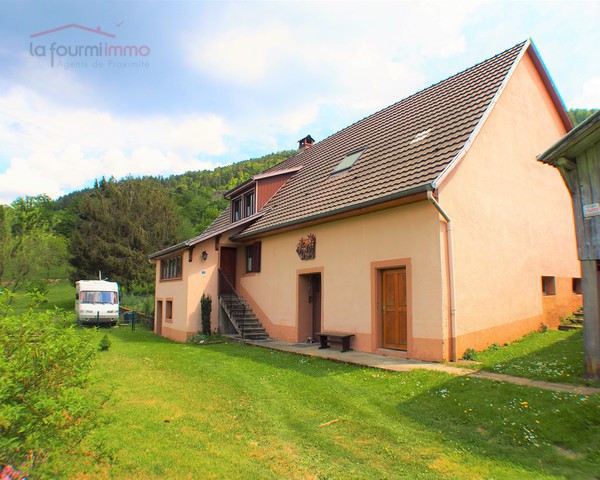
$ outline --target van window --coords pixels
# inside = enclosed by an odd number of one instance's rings
[[[82,291],[80,294],[80,303],[97,304],[114,304],[118,303],[118,297],[117,292],[95,291]]]

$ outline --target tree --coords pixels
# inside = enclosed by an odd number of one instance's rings
[[[129,178],[119,181],[102,179],[78,201],[78,218],[69,249],[72,256],[71,263],[75,270],[74,279],[96,278],[99,272],[126,287],[139,286],[149,287],[153,282],[153,270],[147,258],[149,254],[173,244],[179,240],[179,220],[174,203],[170,199],[159,179],[148,178]]]
[[[66,265],[67,254],[66,239],[53,231],[54,220],[53,201],[45,195],[40,195],[35,197],[20,197],[13,202],[10,207],[3,207],[0,216],[0,240],[2,244],[0,251],[0,278],[10,290],[18,290],[21,286],[29,281],[35,281],[44,278],[48,279],[52,267]]]
[[[212,303],[212,299],[210,295],[205,295],[203,292],[201,299],[201,327],[203,335],[211,335],[211,321]]]
[[[575,126],[582,122],[589,117],[595,113],[598,109],[569,109],[568,113]]]
[[[67,254],[67,243],[65,239],[41,228],[39,228],[11,239],[7,249],[9,254],[7,260],[7,281],[9,289],[16,291],[26,282],[49,278],[51,267],[65,265]]]

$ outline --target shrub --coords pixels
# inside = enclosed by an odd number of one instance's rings
[[[108,351],[111,345],[110,339],[109,339],[107,334],[105,334],[99,343],[99,350],[102,351]]]
[[[48,286],[48,282],[42,279],[31,280],[31,281],[27,282],[26,289],[26,293],[38,293],[45,296],[48,294],[49,290]]]
[[[154,316],[154,295],[139,295],[123,294],[120,302],[121,306],[125,307],[148,316]]]
[[[31,311],[18,316],[9,311],[0,317],[0,465],[25,465],[27,469],[37,467],[53,452],[73,447],[84,438],[94,424],[96,411],[100,406],[88,389],[95,353],[91,331],[76,331],[69,315],[58,311],[41,313]]]
[[[211,331],[211,321],[212,303],[212,299],[210,295],[203,294],[201,298],[201,326],[203,335],[210,335]]]
[[[227,341],[227,338],[221,334],[215,333],[209,335],[205,335],[201,333],[197,333],[188,338],[187,342],[200,345],[205,344],[223,343]]]
[[[462,357],[463,360],[475,360],[476,353],[477,353],[474,349],[470,348],[469,348],[467,349],[466,349]]]

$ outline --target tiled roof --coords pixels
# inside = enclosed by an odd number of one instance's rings
[[[228,231],[235,229],[241,230],[246,225],[253,222],[264,215],[268,211],[264,209],[256,213],[250,217],[247,217],[235,223],[231,224],[231,211],[229,205],[209,226],[209,227],[198,236],[149,255],[149,259],[155,259],[167,256],[177,251],[191,247],[205,240]]]
[[[270,210],[260,219],[243,231],[240,237],[306,221],[316,217],[329,215],[411,193],[417,190],[431,189],[434,182],[450,164],[465,145],[495,97],[516,61],[530,42],[523,42],[514,47],[363,119],[318,143],[275,168],[288,168],[293,165],[303,165],[302,169],[284,185],[264,207]],[[332,171],[345,156],[362,148],[367,149],[349,170],[332,176]]]
[[[295,156],[267,170],[262,174],[303,166],[300,170],[284,184],[256,215],[238,223],[238,234],[233,238],[242,238],[308,222],[433,189],[458,161],[475,136],[522,55],[529,53],[567,129],[572,127],[561,100],[532,43],[528,40],[371,115],[336,133]],[[229,207],[200,236],[185,243],[196,243],[234,228],[229,222],[230,212]],[[331,175],[334,169],[345,156],[361,149],[366,149],[350,169]]]

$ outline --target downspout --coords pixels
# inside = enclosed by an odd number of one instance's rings
[[[452,220],[433,196],[431,191],[427,191],[427,197],[428,199],[446,221],[448,270],[449,282],[450,323],[450,361],[457,361],[456,346],[456,318],[455,295],[455,287],[454,270],[453,253],[452,230]]]

